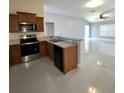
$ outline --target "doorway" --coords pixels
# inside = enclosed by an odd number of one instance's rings
[[[90,35],[90,32],[89,25],[85,25],[85,39],[89,39]]]
[[[89,42],[90,34],[90,30],[89,25],[85,25],[85,52],[88,52],[89,50]]]

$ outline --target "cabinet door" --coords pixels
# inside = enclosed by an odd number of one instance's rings
[[[54,45],[52,43],[50,46],[50,57],[52,60],[53,62],[54,60]]]
[[[54,45],[48,42],[47,43],[48,52],[48,56],[53,62],[54,60]]]
[[[46,56],[47,56],[47,42],[45,41],[41,41],[40,44],[40,53],[41,57]]]
[[[63,63],[64,73],[66,73],[76,68],[77,68],[78,61],[78,57],[77,54],[78,56],[77,46],[72,46],[70,47],[64,48],[63,51]]]
[[[34,23],[35,25],[36,21],[36,15],[34,14],[30,14],[26,15],[28,16],[28,23]]]
[[[14,15],[10,14],[9,17],[9,32],[18,32],[17,27],[17,15]]]
[[[20,63],[21,59],[20,49],[20,45],[10,45],[9,48],[9,64],[12,65],[19,63]]]
[[[47,50],[48,56],[50,59],[50,44],[51,43],[47,42],[47,48],[48,52]]]
[[[18,22],[20,23],[24,22],[28,23],[28,16],[24,13],[18,13]]]
[[[37,17],[36,20],[37,26],[37,30],[40,32],[44,32],[44,18],[42,17]]]
[[[17,12],[18,14],[18,19],[19,23],[25,22],[28,23],[36,23],[36,14],[23,12]]]

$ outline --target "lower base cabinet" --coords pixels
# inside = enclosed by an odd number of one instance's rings
[[[10,45],[9,48],[9,65],[12,65],[17,64],[21,62],[21,58],[20,45],[18,44],[14,45]]]
[[[65,48],[57,47],[59,46],[54,46],[54,59],[55,65],[59,70],[65,74],[66,73],[76,68],[77,68],[77,63],[78,65],[77,61],[78,63],[77,54],[77,46],[73,46]]]
[[[39,44],[40,49],[40,53],[41,57],[48,56],[53,62],[54,60],[54,45],[46,41],[40,41]]]
[[[77,68],[78,60],[78,55],[77,44],[76,46],[66,47],[68,48],[63,48],[63,69],[64,67],[63,72],[66,73],[76,68]]]
[[[68,47],[66,48],[62,48],[46,41],[40,41],[39,44],[40,49],[40,53],[41,57],[46,56],[47,56],[53,61],[55,65],[59,70],[65,74],[66,73],[76,68],[77,68],[78,60],[77,45]],[[10,45],[9,48],[9,65],[13,65],[16,64],[21,63],[21,52],[20,45],[18,44],[14,45]]]
[[[66,48],[62,48],[58,46],[53,44],[46,41],[41,41],[40,44],[40,51],[41,57],[46,56],[47,56],[53,61],[55,65],[59,70],[65,74],[66,73],[76,68],[77,68],[78,57],[77,54],[78,56],[77,51],[77,45],[68,47]]]
[[[48,48],[47,46],[48,49],[48,56],[54,63],[54,45],[48,42],[47,43]]]
[[[47,56],[48,55],[48,51],[47,42],[45,41],[40,41],[39,45],[40,49],[40,53],[41,57]]]

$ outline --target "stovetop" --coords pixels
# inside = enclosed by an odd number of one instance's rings
[[[24,43],[37,42],[38,42],[36,35],[25,35],[21,36],[20,42],[21,44]]]
[[[20,42],[21,43],[27,43],[34,42],[38,42],[37,38],[29,38],[25,39],[21,39]]]

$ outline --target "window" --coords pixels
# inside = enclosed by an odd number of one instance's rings
[[[100,29],[99,36],[114,37],[115,37],[115,24],[107,24],[105,25],[100,25]]]

